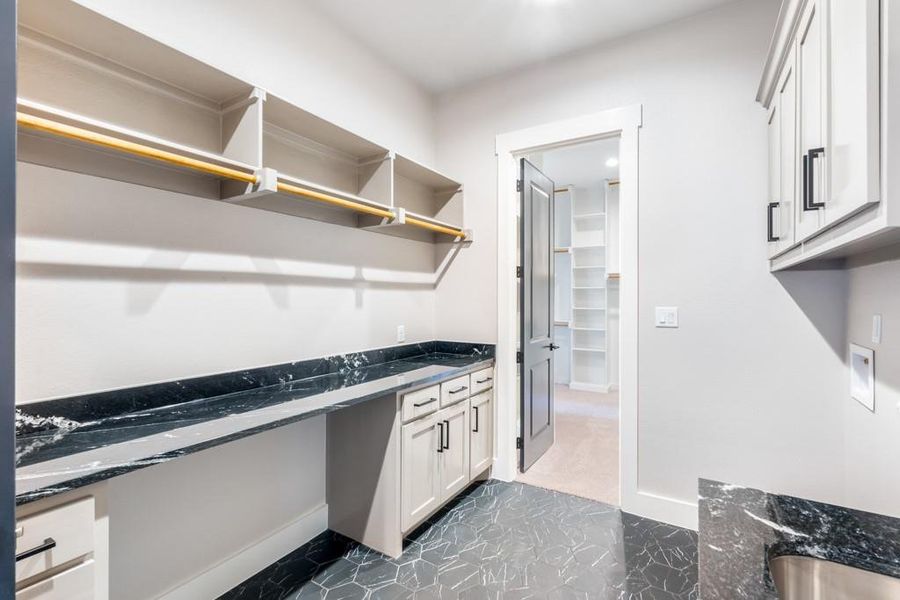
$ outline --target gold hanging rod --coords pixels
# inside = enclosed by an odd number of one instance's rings
[[[365,204],[322,193],[279,181],[276,188],[280,192],[285,192],[321,202],[328,203],[337,206],[380,217],[392,219],[394,215],[390,210],[369,206]]]
[[[226,178],[248,183],[258,183],[257,175],[250,173],[181,155],[149,146],[125,140],[17,111],[17,124],[21,127],[45,132],[117,150],[134,155],[152,159]]]
[[[49,133],[64,137],[187,168],[230,179],[253,184],[258,183],[259,177],[255,174],[242,171],[122,139],[17,111],[17,124],[21,127]],[[390,219],[396,217],[392,211],[349,200],[282,182],[277,182],[277,190],[363,213]],[[466,234],[460,229],[444,226],[413,217],[406,217],[406,223],[418,227],[464,239]]]
[[[608,184],[610,186],[620,185],[620,180],[616,179],[614,180],[610,180]]]
[[[463,230],[432,223],[418,218],[406,216],[406,223],[422,228],[464,239],[466,236]]]

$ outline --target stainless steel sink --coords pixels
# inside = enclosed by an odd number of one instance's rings
[[[900,600],[900,579],[860,569],[821,559],[797,556],[780,556],[769,561],[770,571],[781,600]]]

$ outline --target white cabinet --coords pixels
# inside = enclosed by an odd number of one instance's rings
[[[441,502],[440,457],[443,450],[443,425],[438,414],[433,414],[403,426],[402,431],[402,456],[401,481],[402,525],[403,531],[407,531],[420,522],[435,510]]]
[[[873,247],[875,237],[886,243],[900,240],[900,230],[879,204],[886,198],[880,179],[883,166],[890,157],[890,146],[883,155],[880,143],[886,114],[881,105],[881,92],[887,82],[896,81],[899,63],[884,52],[890,35],[899,25],[886,23],[883,36],[880,30],[882,4],[877,0],[785,0],[779,19],[757,99],[767,108],[769,181],[766,201],[768,253],[774,271],[814,259],[839,257]]]
[[[439,457],[439,466],[441,486],[441,502],[445,501],[450,499],[466,487],[469,482],[469,400],[463,400],[452,406],[441,410],[438,414],[443,432],[444,442]]]
[[[493,389],[474,396],[470,399],[470,412],[469,416],[471,428],[470,436],[469,479],[472,480],[483,472],[491,465],[493,457]]]
[[[93,560],[88,560],[68,569],[17,590],[15,594],[15,600],[94,600],[94,586],[95,568]]]
[[[797,184],[795,159],[796,155],[796,116],[797,112],[796,99],[796,58],[793,50],[789,55],[778,80],[778,84],[769,113],[768,127],[769,181],[767,203],[767,239],[769,243],[769,258],[776,256],[792,246],[795,238],[794,230],[797,190]]]
[[[824,83],[826,79],[823,40],[825,34],[823,12],[825,2],[821,0],[811,0],[807,4],[800,21],[797,42],[797,68],[799,85],[798,102],[799,148],[799,159],[801,167],[801,201],[796,210],[796,231],[799,239],[804,239],[819,230],[825,221],[821,210],[825,205],[826,193],[823,174],[826,168],[825,143],[825,93]]]
[[[401,467],[400,487],[402,532],[407,533],[459,493],[476,477],[482,474],[491,466],[493,459],[494,418],[492,397],[493,367],[449,380],[437,385],[404,394],[398,399],[403,421],[411,419],[402,426],[400,457]],[[441,408],[435,412],[436,398],[440,400]],[[470,391],[474,389],[480,392],[470,397]]]

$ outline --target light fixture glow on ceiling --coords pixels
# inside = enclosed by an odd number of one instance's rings
[[[617,157],[611,157],[605,162],[606,167],[610,168],[614,168],[618,166],[619,165],[619,161]]]

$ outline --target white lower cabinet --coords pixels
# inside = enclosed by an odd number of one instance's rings
[[[441,409],[402,425],[401,446],[401,527],[405,534],[464,489],[473,479],[491,466],[493,455],[493,413],[492,388],[469,398],[468,393],[472,386],[468,375],[441,384]],[[409,405],[408,399],[413,398],[420,402],[430,401],[433,396],[432,392],[424,393],[420,390],[405,395],[400,401],[401,408]],[[477,373],[481,388],[493,379],[493,369],[485,369]]]
[[[472,480],[491,465],[493,457],[493,391],[489,390],[470,398],[470,456],[469,479]]]
[[[89,560],[64,571],[16,591],[14,600],[94,600],[94,560]]]
[[[411,527],[420,522],[438,507],[441,501],[441,488],[439,459],[443,444],[442,434],[443,424],[438,428],[439,414],[433,414],[403,426],[402,431],[402,448],[401,491],[402,515],[401,524],[404,531],[408,531]]]
[[[465,488],[469,481],[469,400],[463,400],[454,405],[441,410],[438,414],[443,430],[444,443],[440,455],[440,464],[441,498],[442,502],[450,499]]]

